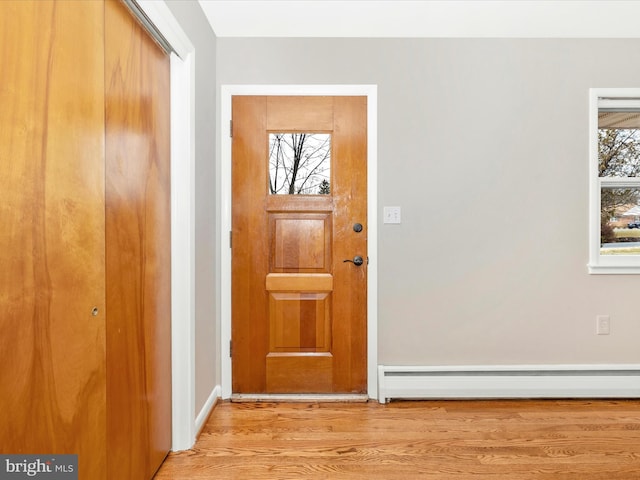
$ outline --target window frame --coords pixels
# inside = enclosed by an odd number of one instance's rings
[[[640,177],[599,177],[598,156],[599,151],[598,138],[598,114],[600,108],[640,108],[640,88],[591,88],[589,92],[589,196],[589,257],[588,270],[590,274],[640,274],[640,255],[600,255],[600,247],[601,227],[600,223],[601,211],[601,191],[602,187],[623,188],[640,188]]]

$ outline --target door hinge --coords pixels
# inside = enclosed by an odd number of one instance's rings
[[[229,248],[232,248],[232,231],[229,231]]]
[[[232,358],[232,340],[230,340],[229,345],[229,357]]]
[[[229,136],[232,137],[233,137],[233,122],[231,119],[229,122]]]

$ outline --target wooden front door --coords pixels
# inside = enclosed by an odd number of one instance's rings
[[[367,97],[339,97],[233,96],[232,102],[232,389],[234,394],[287,393],[367,393],[367,320],[366,297],[367,263]]]

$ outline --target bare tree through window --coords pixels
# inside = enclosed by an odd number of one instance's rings
[[[640,132],[636,129],[600,129],[598,133],[599,139],[599,177],[635,177],[640,176]],[[615,216],[615,211],[621,207],[638,204],[638,189],[617,189],[602,189],[602,217],[605,222],[610,218]]]
[[[269,138],[269,190],[271,194],[330,194],[331,134],[314,133],[270,133]]]
[[[632,178],[640,176],[640,130],[636,128],[599,128],[598,133],[598,172],[600,178]],[[629,217],[620,219],[620,215],[624,215],[634,207],[640,205],[640,190],[636,188],[625,188],[603,187],[601,191],[601,244],[608,243],[616,243],[632,234],[620,232],[616,233],[615,228],[623,228],[628,225],[635,226],[637,218]],[[602,250],[603,255],[610,252],[606,250]]]

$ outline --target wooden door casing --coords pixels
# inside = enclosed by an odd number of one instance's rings
[[[366,97],[289,97],[239,96],[232,99],[233,131],[232,203],[233,250],[232,255],[232,393],[365,393],[367,354],[366,263],[360,267],[342,261],[367,254]],[[314,132],[332,134],[331,195],[272,195],[268,193],[268,135],[280,132]],[[354,223],[363,224],[363,232],[354,232]]]
[[[108,314],[107,331],[107,430],[109,478],[150,479],[161,464],[171,447],[171,330],[170,165],[169,56],[161,50],[120,1],[106,0],[105,9],[106,166],[106,301]]]
[[[104,218],[104,95],[103,6],[101,2],[0,0],[0,106],[0,273],[0,451],[4,453],[37,453],[78,454],[83,478],[106,479],[105,293],[104,260],[105,237]]]

